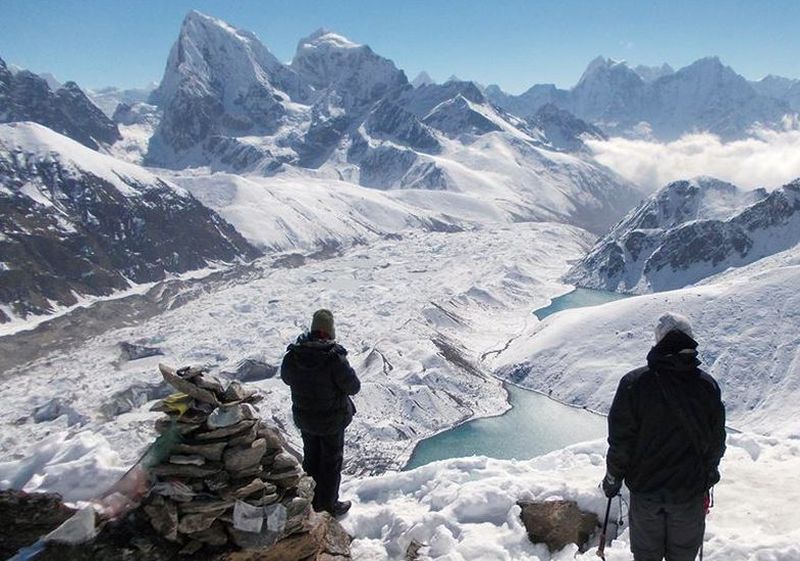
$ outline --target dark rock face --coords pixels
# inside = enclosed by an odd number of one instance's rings
[[[55,529],[74,514],[74,511],[63,504],[59,495],[53,494],[30,494],[14,490],[0,491],[0,520],[3,530],[0,534],[0,558],[5,559],[11,558],[20,549],[35,543],[37,539]]]
[[[278,367],[255,359],[245,359],[238,364],[236,372],[232,374],[232,377],[241,382],[252,382],[272,378],[278,373]]]
[[[522,508],[521,517],[532,543],[544,543],[551,552],[559,551],[568,544],[575,543],[583,552],[592,535],[598,527],[599,523],[597,514],[581,511],[574,501],[561,501],[529,502],[521,501],[517,503]]]
[[[49,401],[35,408],[32,414],[32,418],[35,423],[39,423],[52,421],[62,416],[66,416],[67,420],[68,426],[77,425],[82,425],[89,421],[89,418],[75,410],[67,400],[60,398],[54,398]]]
[[[118,128],[83,92],[74,82],[68,82],[54,93],[43,78],[28,71],[22,71],[13,76],[7,68],[5,62],[0,59],[0,123],[20,121],[33,121],[67,136],[97,151],[101,144],[109,145],[122,138]]]
[[[585,148],[584,140],[589,139],[603,140],[608,137],[598,128],[576,117],[567,111],[559,108],[551,102],[539,108],[538,112],[527,120],[532,127],[541,130],[552,146],[558,149],[570,152],[581,150]]]
[[[423,120],[425,124],[437,129],[452,137],[456,137],[464,134],[479,135],[501,130],[499,125],[495,123],[482,114],[471,107],[469,101],[464,97],[460,95],[452,99],[442,103]]]
[[[438,140],[429,128],[417,119],[416,116],[391,101],[384,100],[375,107],[365,122],[366,130],[372,137],[394,139],[416,150],[437,155],[441,150],[441,146]]]
[[[91,173],[74,169],[74,153],[63,157],[55,152],[40,156],[25,153],[26,147],[3,142],[0,137],[0,251],[4,264],[0,269],[0,302],[10,305],[18,316],[51,312],[53,303],[68,306],[77,303],[76,295],[102,296],[129,287],[129,281],[143,283],[163,280],[168,273],[179,273],[206,267],[208,260],[231,261],[254,258],[259,253],[226,222],[191,196],[181,193],[155,177],[149,185],[120,173],[118,177],[131,191],[124,193],[107,179]],[[57,136],[45,129],[32,130],[34,134]],[[29,129],[36,126],[19,124],[13,125]]]
[[[168,384],[163,383],[144,384],[146,383],[135,384],[125,389],[111,395],[100,407],[100,412],[107,418],[112,418],[131,411],[139,407],[152,400],[164,398],[172,392]]]
[[[610,232],[566,275],[566,280],[583,287],[634,293],[674,289],[688,285],[733,266],[742,266],[800,243],[800,179],[769,193],[762,189],[743,191],[731,185],[708,178],[691,181],[680,181],[668,185],[632,211]]]
[[[153,356],[164,355],[160,348],[143,346],[126,342],[122,342],[119,344],[120,350],[120,360],[127,361],[136,360]]]

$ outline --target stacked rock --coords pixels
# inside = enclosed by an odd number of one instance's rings
[[[177,371],[164,365],[158,365],[164,379],[179,392],[160,400],[152,409],[167,414],[156,422],[157,432],[180,435],[178,444],[171,444],[159,463],[149,469],[155,481],[143,510],[157,532],[165,538],[183,545],[182,554],[193,555],[205,545],[249,548],[269,545],[286,535],[303,530],[304,521],[309,517],[314,481],[304,475],[294,456],[284,451],[284,441],[277,430],[260,419],[254,406],[260,399],[256,392],[233,380],[225,387],[215,378],[202,369],[184,368]]]

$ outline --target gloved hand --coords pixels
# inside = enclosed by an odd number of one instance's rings
[[[622,478],[617,478],[607,472],[602,482],[602,488],[606,497],[611,498],[619,494],[622,484]]]
[[[712,487],[717,484],[720,480],[720,476],[719,472],[717,468],[710,468],[707,474],[707,479],[708,477],[707,484],[708,488]]]

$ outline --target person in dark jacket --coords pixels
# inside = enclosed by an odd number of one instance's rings
[[[609,431],[606,475],[601,485],[608,498],[618,495],[624,481],[632,494],[629,511],[631,548],[635,561],[693,561],[702,544],[705,527],[705,500],[709,489],[719,481],[718,465],[725,451],[725,410],[719,386],[711,376],[699,368],[697,346],[688,319],[677,314],[667,313],[660,318],[655,330],[656,344],[647,355],[647,365],[625,375],[620,382],[609,413],[608,422]]]
[[[350,397],[360,391],[360,381],[347,359],[347,351],[335,341],[334,317],[329,310],[321,309],[314,313],[310,331],[300,336],[294,344],[289,345],[281,366],[281,378],[291,389],[293,420],[300,430],[304,447],[303,469],[315,480],[315,491],[312,505],[315,511],[325,511],[340,517],[350,509],[350,501],[339,502],[339,494],[344,444],[344,430],[350,423],[355,413],[355,407]]]

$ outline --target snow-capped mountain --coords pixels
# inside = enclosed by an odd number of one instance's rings
[[[119,104],[133,105],[137,103],[146,102],[157,84],[149,84],[142,88],[135,88],[123,89],[111,86],[102,88],[86,90],[86,93],[90,98],[107,116],[112,118]]]
[[[646,82],[651,82],[657,79],[674,73],[675,71],[669,64],[665,63],[659,66],[654,66],[638,65],[633,68],[634,72],[642,78]]]
[[[516,219],[567,221],[599,232],[611,225],[638,197],[632,187],[585,155],[575,156],[554,152],[543,132],[494,106],[474,83],[451,80],[441,85],[429,84],[414,88],[393,62],[342,36],[323,29],[300,41],[292,63],[283,66],[250,32],[238,30],[217,19],[192,11],[185,19],[160,84],[151,97],[163,114],[149,145],[146,163],[177,169],[201,166],[223,171],[267,175],[300,172],[380,189],[422,189],[458,192],[495,201],[501,212]]]
[[[425,85],[429,85],[437,83],[426,71],[422,71],[411,81],[411,85],[416,88]]]
[[[85,94],[74,82],[67,82],[54,92],[43,77],[24,70],[13,73],[8,69],[4,61],[0,58],[0,123],[20,121],[34,121],[65,135],[95,150],[109,146],[121,138],[118,128]]]
[[[693,284],[707,277],[733,267],[740,267],[800,243],[800,179],[768,193],[764,188],[746,192],[733,185],[709,178],[700,178],[690,181],[678,181],[664,187],[631,212],[616,226],[567,274],[567,281],[583,287],[632,293],[641,293],[674,289]]]
[[[547,141],[555,148],[569,152],[574,152],[585,149],[585,140],[606,140],[607,136],[598,128],[585,122],[567,111],[560,109],[552,103],[544,104],[532,117],[527,119],[528,123],[534,128],[542,132]]]
[[[544,104],[552,103],[599,127],[606,133],[627,136],[640,136],[644,133],[663,140],[671,140],[683,134],[698,131],[708,131],[727,139],[742,137],[756,124],[778,128],[782,126],[784,116],[793,112],[788,92],[776,97],[774,80],[757,87],[715,57],[704,58],[676,71],[669,66],[632,68],[624,62],[598,57],[591,62],[576,85],[569,90],[562,90],[550,85],[536,85],[519,96],[508,95],[496,87],[487,88],[487,94],[494,103],[513,113],[526,117],[532,115]]]
[[[185,17],[179,36],[170,53],[162,81],[149,100],[163,109],[163,118],[150,142],[147,158],[148,163],[165,167],[182,167],[206,164],[212,156],[242,168],[253,161],[274,155],[270,148],[238,141],[237,137],[275,135],[287,121],[291,121],[301,111],[293,107],[290,95],[301,100],[311,95],[311,90],[294,71],[279,62],[255,36],[248,32],[238,30],[217,19],[192,11]]]
[[[226,222],[183,190],[140,168],[98,153],[39,124],[25,122],[0,125],[0,257],[0,323],[34,314],[51,313],[55,308],[72,306],[85,296],[105,296],[138,283],[158,281],[168,275],[206,267],[209,263],[255,257],[259,253]]]

